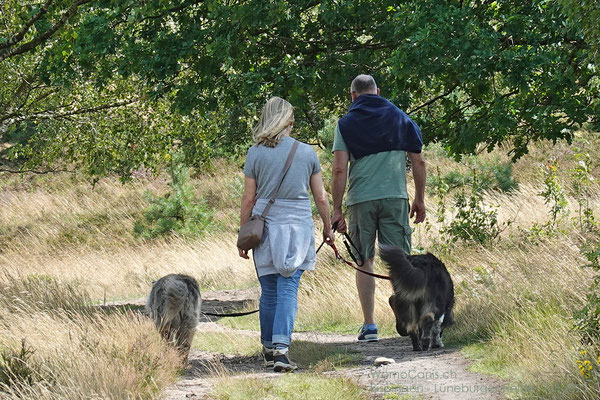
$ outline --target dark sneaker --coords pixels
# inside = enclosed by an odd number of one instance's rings
[[[287,348],[285,351],[275,350],[273,354],[274,358],[274,362],[273,367],[275,372],[290,372],[295,370],[298,368],[296,364],[289,360],[288,355]]]
[[[378,342],[378,332],[377,328],[373,329],[366,329],[365,325],[364,325],[360,328],[359,332],[358,341],[361,342]]]
[[[268,368],[273,367],[274,363],[274,349],[263,346],[262,355],[263,355],[264,363],[265,368]]]

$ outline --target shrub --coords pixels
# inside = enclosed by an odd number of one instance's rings
[[[591,268],[598,273],[589,288],[587,293],[585,306],[574,314],[576,329],[583,334],[583,340],[589,344],[600,345],[600,297],[598,293],[600,292],[600,244],[596,244],[594,247],[583,252],[589,263],[583,267],[587,268]]]
[[[428,176],[427,186],[430,195],[436,194],[440,186],[447,186],[447,191],[468,186],[476,186],[481,190],[495,190],[504,192],[508,192],[514,190],[518,187],[518,182],[512,177],[512,163],[502,163],[496,159],[488,162],[472,161],[470,169],[466,172],[455,171],[451,171],[443,175],[440,174]]]
[[[544,203],[550,205],[550,212],[552,219],[550,222],[552,226],[555,226],[559,216],[569,213],[567,207],[568,203],[563,189],[558,176],[558,162],[554,159],[545,164],[543,171],[544,173],[544,191],[539,193],[540,196],[544,198]]]
[[[463,193],[457,195],[455,202],[456,213],[448,226],[442,228],[442,233],[450,237],[451,241],[461,240],[465,242],[472,242],[484,244],[496,238],[501,232],[498,222],[496,209],[485,209],[481,195],[474,189],[468,197]]]
[[[209,228],[213,219],[213,213],[208,207],[205,202],[197,198],[189,181],[189,170],[184,163],[184,156],[182,152],[175,152],[168,173],[171,178],[170,186],[172,191],[161,197],[157,197],[147,192],[146,197],[150,204],[143,213],[143,219],[136,219],[134,226],[134,235],[145,238],[153,238],[172,233],[176,233],[186,236],[202,236]]]
[[[34,352],[31,348],[27,346],[25,340],[22,340],[21,347],[17,350],[6,348],[0,351],[0,390],[6,391],[9,388],[17,386],[28,385],[30,386],[37,382],[44,380],[39,372],[40,366],[32,361],[31,358]]]
[[[449,223],[446,223],[446,197],[450,189],[448,184],[442,181],[436,188],[437,199],[437,221],[442,224],[441,233],[446,237],[446,242],[455,242],[459,240],[466,242],[472,242],[484,244],[494,239],[500,234],[501,230],[497,218],[497,209],[494,207],[486,207],[483,201],[483,189],[480,185],[477,173],[473,171],[473,176],[470,193],[469,195],[465,194],[464,188],[459,194],[455,196],[454,204],[450,209],[454,211],[454,215]],[[440,172],[438,167],[437,173],[438,179],[440,176]]]
[[[589,147],[589,141],[582,139],[581,146],[575,145],[573,147],[576,164],[570,171],[571,183],[571,194],[576,200],[578,204],[578,221],[582,229],[589,231],[593,230],[595,223],[593,212],[590,202],[591,195],[590,188],[594,182],[594,178],[591,173],[592,167],[592,158],[589,152],[584,151]]]

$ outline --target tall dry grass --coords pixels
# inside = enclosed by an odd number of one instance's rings
[[[28,278],[24,281],[14,276],[5,276],[0,295],[0,348],[2,355],[0,367],[5,382],[0,382],[0,398],[49,399],[88,399],[92,398],[113,399],[146,399],[157,398],[165,387],[173,381],[181,365],[179,354],[162,340],[149,320],[134,314],[120,313],[108,314],[91,307],[88,295],[74,284],[63,286],[48,278],[40,280]],[[27,357],[23,357],[22,347],[26,349]]]
[[[239,258],[235,249],[233,219],[237,214],[241,185],[240,177],[234,173],[235,166],[222,162],[216,162],[214,167],[219,173],[206,174],[195,180],[198,193],[216,212],[215,219],[217,226],[211,235],[200,240],[174,237],[150,241],[135,238],[132,232],[135,219],[140,217],[147,203],[144,197],[145,190],[160,195],[168,190],[167,183],[163,177],[132,182],[124,185],[114,179],[103,179],[93,187],[85,180],[63,174],[50,181],[47,177],[35,177],[29,182],[22,183],[14,177],[5,178],[0,193],[0,269],[20,276],[43,275],[56,277],[63,281],[76,281],[81,283],[95,300],[132,298],[145,295],[151,286],[151,282],[168,273],[186,273],[197,277],[203,289],[219,289],[227,287],[247,287],[255,282],[255,274],[252,264]]]
[[[456,286],[456,325],[448,331],[448,340],[452,343],[467,345],[467,353],[477,358],[476,369],[498,374],[513,383],[517,389],[518,397],[554,399],[592,399],[600,396],[600,371],[595,370],[587,380],[581,375],[576,362],[582,359],[581,351],[595,352],[594,347],[583,344],[581,333],[574,330],[573,313],[582,307],[591,281],[591,273],[580,268],[584,264],[579,247],[584,242],[576,231],[572,235],[549,239],[534,243],[514,239],[506,242],[494,249],[479,248],[462,248],[460,252],[447,255],[446,262],[451,266]]]
[[[196,277],[203,290],[245,287],[255,284],[256,276],[252,263],[241,259],[235,252],[234,239],[231,235],[191,242],[184,239],[159,240],[151,243],[140,243],[135,245],[98,249],[73,249],[54,256],[35,254],[8,252],[0,254],[0,264],[4,270],[24,276],[33,275],[42,275],[56,277],[63,281],[76,281],[81,283],[96,301],[118,299],[136,298],[147,295],[153,281],[169,273],[185,273]]]

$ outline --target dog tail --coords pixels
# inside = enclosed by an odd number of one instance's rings
[[[407,258],[405,252],[398,247],[392,246],[380,246],[380,254],[382,259],[389,265],[390,277],[395,290],[401,289],[404,292],[413,292],[424,288],[426,284],[426,277],[424,271],[413,266]]]
[[[180,326],[181,320],[181,316],[189,291],[188,285],[183,281],[170,274],[160,279],[154,283],[146,305],[146,313],[151,316],[157,329],[162,333],[166,332],[172,327]]]
[[[181,318],[181,313],[184,307],[186,299],[188,298],[188,288],[185,282],[175,279],[170,279],[165,282],[165,307],[163,317],[163,324],[171,324],[177,321]]]

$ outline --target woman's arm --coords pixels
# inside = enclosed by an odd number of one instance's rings
[[[310,187],[320,216],[323,222],[323,236],[324,240],[333,242],[334,238],[334,235],[331,228],[330,213],[330,207],[327,195],[324,188],[322,174],[320,173],[313,174],[310,179]]]
[[[241,201],[240,226],[246,222],[250,219],[252,210],[255,202],[256,190],[256,180],[245,175],[244,190]]]
[[[245,175],[244,187],[244,191],[242,197],[241,203],[240,220],[240,226],[242,225],[250,219],[253,207],[255,202],[256,192],[256,180]],[[248,259],[248,251],[243,250],[238,248],[239,253],[240,257]]]

